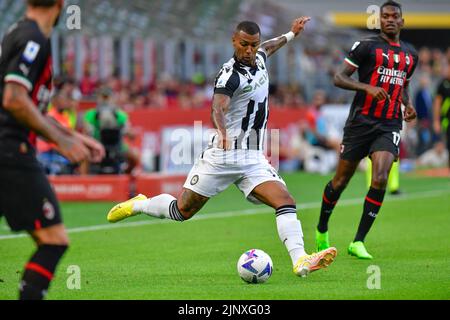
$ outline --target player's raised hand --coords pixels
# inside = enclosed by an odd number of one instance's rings
[[[311,18],[309,17],[299,17],[294,20],[291,27],[291,31],[297,36],[304,28],[307,22],[311,20]]]
[[[386,90],[380,87],[373,86],[369,86],[366,88],[366,92],[375,99],[379,101],[385,100],[386,99],[390,100],[390,98]]]
[[[405,109],[403,116],[405,121],[408,122],[409,122],[415,119],[417,115],[415,109],[411,106],[406,106]]]

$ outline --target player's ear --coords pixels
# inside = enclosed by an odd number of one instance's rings
[[[404,22],[404,18],[402,18],[401,21],[400,27],[403,28],[404,24],[405,20]]]

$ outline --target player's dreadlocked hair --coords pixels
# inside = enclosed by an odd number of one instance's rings
[[[27,0],[27,4],[34,7],[51,7],[56,4],[57,0]]]
[[[402,14],[402,7],[400,3],[390,0],[387,1],[381,5],[380,9],[380,13],[384,7],[389,6],[393,6],[399,8],[401,16]]]
[[[254,35],[260,33],[260,29],[258,25],[254,22],[250,21],[243,21],[239,23],[236,28],[236,32],[243,31],[248,34],[250,35]]]

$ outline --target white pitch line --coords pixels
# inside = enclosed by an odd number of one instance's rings
[[[119,228],[134,227],[157,224],[168,223],[174,222],[172,220],[164,219],[154,219],[156,220],[129,222],[114,224],[106,224],[82,227],[71,228],[66,230],[69,233],[77,233],[91,231],[106,230]],[[272,212],[273,208],[265,207],[264,208],[250,209],[211,213],[195,216],[189,222],[193,221],[214,219],[241,216],[262,214]],[[388,202],[402,201],[411,199],[428,198],[442,195],[450,193],[450,190],[433,190],[431,191],[427,191],[411,193],[387,198]],[[338,206],[349,206],[358,204],[362,204],[363,200],[362,196],[357,198],[339,200]],[[322,202],[311,202],[309,203],[297,204],[297,210],[306,209],[320,208]],[[22,233],[20,234],[5,235],[0,236],[0,240],[28,237],[28,234]]]

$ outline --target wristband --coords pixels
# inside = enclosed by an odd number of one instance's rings
[[[288,42],[295,38],[295,36],[294,32],[290,31],[287,33],[282,35],[286,37],[287,41]]]

